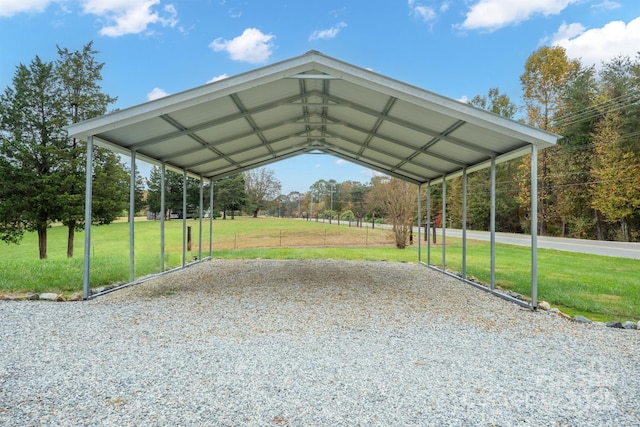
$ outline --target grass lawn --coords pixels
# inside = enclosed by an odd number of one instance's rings
[[[417,262],[417,244],[400,251],[395,247],[389,230],[360,228],[310,221],[238,217],[231,219],[214,221],[214,258],[254,258],[287,259],[327,258],[353,260],[381,260],[393,262]],[[539,249],[538,296],[571,315],[582,314],[595,320],[640,320],[640,263],[636,260]],[[72,260],[66,257],[66,228],[55,226],[49,229],[48,260],[37,259],[37,235],[29,232],[20,245],[0,244],[0,293],[44,292],[49,291],[68,294],[82,290],[82,277],[84,233],[76,233],[76,255]],[[106,226],[92,228],[91,285],[96,286],[129,281],[129,224],[124,221]],[[526,247],[498,244],[496,248],[496,285],[526,295],[530,295],[530,250]],[[160,271],[160,222],[142,220],[135,223],[135,258],[136,278]],[[487,242],[467,241],[467,274],[489,283],[489,246]],[[182,222],[178,220],[166,221],[165,238],[165,269],[181,265],[182,237]],[[461,241],[448,237],[446,252],[446,267],[452,271],[461,271]],[[192,229],[192,249],[185,258],[190,261],[198,255],[199,220],[189,220],[188,224]],[[203,223],[203,256],[209,256],[209,223],[207,219]],[[434,245],[431,250],[431,264],[441,266],[441,245]],[[427,261],[427,249],[425,244],[422,249],[422,261]]]

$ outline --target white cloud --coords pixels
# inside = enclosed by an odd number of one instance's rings
[[[168,96],[168,93],[163,90],[163,89],[155,87],[152,91],[150,91],[147,95],[147,100],[150,101],[158,99],[164,97]]]
[[[207,81],[207,83],[211,83],[225,79],[229,77],[228,74],[225,73],[214,77],[211,79]]]
[[[470,102],[469,98],[465,95],[462,96],[462,97],[458,99],[458,101],[464,103],[469,104]]]
[[[480,0],[473,5],[467,13],[465,21],[458,28],[469,30],[486,30],[493,31],[509,25],[514,25],[529,19],[534,15],[540,14],[546,16],[558,14],[568,6],[582,0],[484,0]]]
[[[230,18],[240,18],[242,15],[242,10],[232,8],[228,10],[228,14]]]
[[[348,25],[344,22],[341,22],[335,26],[328,29],[322,30],[317,30],[312,33],[309,37],[309,41],[324,39],[331,39],[335,38],[342,28],[344,28]]]
[[[419,3],[414,0],[408,0],[408,4],[410,11],[410,15],[421,19],[425,21],[430,21],[434,20],[437,16],[436,11],[431,7],[425,6]],[[448,4],[445,2],[442,6],[445,10],[448,8]]]
[[[361,171],[361,175],[371,178],[376,177],[384,177],[388,175],[372,169],[367,169],[369,170],[363,170]]]
[[[251,63],[259,63],[266,62],[272,53],[274,47],[272,41],[276,37],[271,34],[263,34],[260,30],[253,28],[246,28],[242,34],[231,40],[225,40],[221,38],[216,39],[209,45],[215,52],[225,51],[230,55],[231,59]]]
[[[581,60],[584,65],[594,65],[598,66],[603,62],[607,62],[618,55],[627,55],[633,58],[640,48],[640,16],[626,24],[622,21],[612,21],[600,28],[585,29],[581,24],[574,23],[569,25],[565,24],[561,25],[553,37],[552,44],[564,47],[568,57]]]
[[[349,163],[345,160],[343,159],[340,159],[336,160],[335,164],[340,165]]]
[[[95,15],[105,19],[106,25],[100,30],[100,34],[111,37],[116,37],[128,34],[137,34],[147,30],[150,25],[155,24],[159,24],[165,27],[173,27],[178,24],[177,11],[173,4],[166,4],[161,8],[155,7],[160,4],[160,0],[85,0],[83,6],[83,12]]]
[[[39,13],[44,11],[49,4],[53,3],[53,0],[0,0],[0,17],[9,17],[16,14],[28,12],[29,13]]]
[[[614,1],[609,0],[605,0],[601,3],[595,4],[591,6],[593,9],[606,10],[612,10],[617,9],[622,7],[623,6],[619,3]]]

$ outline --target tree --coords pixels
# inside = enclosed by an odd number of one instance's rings
[[[254,218],[257,218],[259,211],[269,207],[276,199],[280,195],[281,183],[277,179],[273,170],[266,168],[260,168],[244,172],[244,177],[246,188],[246,192],[249,198],[248,206]]]
[[[19,243],[22,237],[24,226],[21,215],[25,208],[23,204],[25,200],[22,195],[26,190],[24,187],[26,181],[22,176],[21,169],[15,167],[4,157],[0,156],[0,188],[0,240],[10,243]]]
[[[223,214],[223,219],[226,219],[226,214],[228,210],[231,211],[232,219],[234,218],[234,213],[236,210],[240,210],[246,205],[248,198],[245,189],[245,183],[243,174],[235,174],[221,179],[215,182],[214,199],[214,205],[217,210],[222,210]]]
[[[95,57],[98,53],[90,42],[80,51],[72,51],[58,47],[58,59],[55,65],[55,70],[60,82],[64,97],[62,101],[67,115],[67,124],[89,119],[106,113],[108,105],[117,100],[102,92],[99,84],[104,63],[97,63]],[[64,161],[60,165],[64,176],[59,193],[64,199],[61,205],[63,209],[61,217],[62,222],[68,229],[67,257],[73,257],[74,232],[84,228],[85,168],[86,143],[70,137]],[[102,160],[95,163],[94,168],[104,167],[110,170],[120,164],[115,153],[98,148],[95,155]],[[119,212],[91,211],[96,224],[110,223]],[[98,173],[94,182],[96,188],[110,186],[111,183],[97,180],[98,176],[107,181],[113,178],[105,173]],[[120,206],[120,202],[116,200],[96,200],[94,195],[94,201],[100,206]],[[121,191],[111,192],[99,192],[103,198],[121,197]]]
[[[598,128],[594,140],[596,158],[591,171],[595,181],[592,185],[593,197],[592,203],[594,208],[601,212],[607,221],[620,224],[620,234],[623,241],[630,241],[631,237],[628,222],[640,208],[640,159],[633,150],[626,149],[620,129],[622,122],[619,112],[609,112]]]
[[[371,180],[374,184],[372,189],[368,195],[368,199],[371,206],[386,214],[388,222],[392,223],[392,230],[394,234],[397,248],[402,249],[406,247],[407,241],[411,232],[417,209],[417,187],[413,184],[401,180],[397,178],[381,177],[375,180]]]
[[[529,56],[525,64],[525,71],[520,77],[526,109],[528,123],[544,130],[554,131],[552,124],[554,118],[560,111],[563,89],[566,85],[571,74],[580,68],[580,63],[576,60],[569,60],[563,47],[558,46],[543,46]],[[539,213],[539,231],[543,236],[547,231],[547,225],[552,219],[550,215],[553,202],[553,195],[550,190],[550,183],[548,179],[549,158],[553,149],[541,150],[538,173],[539,179],[538,201]],[[520,168],[522,190],[519,197],[521,205],[527,208],[530,204],[530,192],[527,187],[530,180],[529,156],[525,156]]]
[[[552,125],[563,137],[558,143],[549,166],[549,181],[554,193],[555,203],[554,215],[560,219],[561,235],[580,238],[594,237],[594,225],[600,230],[599,219],[590,203],[591,195],[589,186],[584,184],[590,181],[590,167],[593,157],[592,135],[597,121],[597,114],[594,114],[593,104],[597,93],[597,85],[594,67],[580,68],[569,72],[566,84],[562,92],[561,102]],[[596,233],[599,237],[602,233]]]
[[[182,216],[183,204],[183,182],[184,184],[183,174],[168,170],[165,172],[165,207],[167,211],[178,212]],[[157,166],[153,166],[149,178],[146,182],[148,189],[147,203],[151,211],[155,213],[160,212],[161,188],[161,175],[160,170]],[[187,177],[187,213],[193,213],[199,208],[200,194],[200,185],[199,180]],[[205,210],[208,206],[208,199],[204,204]]]
[[[633,61],[627,57],[619,57],[604,65],[601,72],[600,93],[595,105],[599,113],[600,120],[593,135],[594,157],[591,170],[592,180],[591,189],[593,193],[592,205],[604,218],[609,224],[619,224],[619,238],[625,241],[631,241],[640,222],[640,117],[640,107],[637,102],[640,97],[640,55]]]
[[[13,78],[13,88],[7,88],[0,98],[0,156],[5,157],[2,167],[7,169],[2,175],[14,175],[15,179],[20,179],[20,184],[14,189],[18,192],[3,196],[3,212],[13,211],[13,221],[4,224],[16,227],[12,232],[2,234],[11,240],[22,235],[24,230],[38,231],[39,255],[41,259],[47,258],[47,229],[52,222],[61,219],[62,209],[58,195],[63,175],[60,166],[66,158],[66,133],[63,128],[67,123],[63,91],[53,63],[45,63],[37,56],[28,66],[19,65]]]
[[[349,189],[349,193],[348,197],[350,200],[348,207],[353,213],[358,221],[361,221],[364,216],[367,212],[367,193],[371,191],[372,187],[356,181],[349,181],[342,184]]]
[[[510,161],[496,166],[496,230],[501,231],[517,232],[521,230],[519,216],[519,206],[515,198],[518,189],[513,177],[517,161]],[[491,192],[490,169],[486,168],[468,175],[467,180],[467,221],[470,228],[478,230],[488,230],[490,225],[490,196]],[[486,96],[476,95],[470,102],[471,104],[504,117],[511,118],[516,114],[517,107],[506,94],[501,94],[498,88],[491,88]],[[452,180],[447,191],[447,212],[457,223],[461,223],[462,217],[462,179]]]
[[[286,196],[285,207],[285,217],[287,213],[292,217],[301,218],[301,203],[303,196],[300,192],[296,191],[292,191]]]

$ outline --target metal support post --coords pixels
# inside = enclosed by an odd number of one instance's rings
[[[209,194],[210,200],[210,216],[209,221],[210,225],[209,238],[209,256],[212,257],[213,253],[213,226],[214,208],[213,204],[214,192],[213,186],[214,182],[213,179],[210,179],[210,190]]]
[[[532,298],[531,303],[532,307],[536,310],[538,302],[538,291],[537,287],[538,275],[537,239],[538,227],[538,206],[537,202],[538,192],[538,164],[538,159],[537,146],[532,143],[531,168],[531,237],[531,294]]]
[[[491,187],[490,194],[490,246],[491,250],[490,257],[490,289],[493,290],[495,289],[495,230],[496,226],[495,222],[496,212],[496,172],[495,157],[492,157],[491,162],[491,176],[490,183]]]
[[[443,175],[442,188],[442,225],[441,223],[442,229],[442,271],[446,271],[446,214],[447,216],[446,209],[446,197],[447,197],[446,193],[447,187],[446,180],[446,176]]]
[[[467,229],[467,169],[466,166],[463,170],[462,181],[462,273],[462,278],[465,279],[467,278],[466,268],[467,254],[467,239],[466,235]]]
[[[431,203],[431,184],[432,183],[428,182],[427,187],[427,230],[431,229],[431,220],[432,222],[431,213],[432,208]],[[429,230],[426,234],[427,236],[427,264],[430,265],[431,263],[431,240],[429,237]]]
[[[130,260],[130,277],[129,281],[132,282],[135,280],[135,194],[136,172],[136,149],[131,150],[131,162],[130,171],[131,175],[130,180],[129,217],[129,238]]]
[[[161,204],[160,211],[161,209],[160,228],[160,248],[161,268],[161,272],[165,272],[165,221],[166,207],[165,194],[166,166],[165,162],[162,162],[161,167]]]
[[[86,167],[85,171],[86,175],[85,202],[85,228],[84,251],[83,284],[83,298],[88,299],[90,295],[90,269],[91,247],[91,234],[92,212],[92,196],[93,174],[93,136],[89,136],[87,140],[87,144]]]
[[[418,252],[418,263],[422,262],[421,261],[421,194],[422,184],[419,184],[418,186],[417,215],[417,230]]]
[[[199,189],[199,243],[198,256],[198,260],[202,260],[202,251],[203,229],[203,217],[204,195],[203,178],[204,177],[200,176]]]
[[[182,216],[183,231],[182,235],[183,239],[182,256],[182,267],[186,267],[186,261],[187,239],[187,216],[186,212],[187,204],[187,178],[188,180],[186,169],[183,169],[183,193]]]

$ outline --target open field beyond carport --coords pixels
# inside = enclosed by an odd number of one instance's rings
[[[407,262],[417,262],[417,244],[402,250],[395,249],[390,231],[366,225],[362,228],[318,222],[286,219],[237,217],[235,220],[214,220],[214,258],[331,259]],[[636,260],[539,249],[539,297],[571,315],[582,314],[594,320],[640,320],[640,263]],[[55,226],[49,230],[49,259],[37,260],[37,240],[34,233],[28,233],[20,246],[0,244],[0,293],[11,295],[22,293],[51,291],[69,295],[82,289],[83,233],[76,233],[76,255],[72,260],[66,257],[66,228]],[[107,226],[93,227],[91,277],[93,287],[129,281],[129,224],[121,222]],[[496,282],[499,287],[526,295],[530,293],[530,253],[529,248],[498,244],[496,260]],[[159,240],[159,221],[136,221],[136,277],[160,271]],[[488,242],[468,241],[468,273],[486,283],[490,280]],[[182,221],[174,220],[166,222],[165,268],[180,266],[182,246]],[[459,239],[447,238],[446,266],[453,271],[461,271],[461,244]],[[192,229],[193,246],[187,257],[188,262],[198,255],[199,221],[189,220],[188,224]],[[203,221],[203,257],[208,255],[209,221]],[[441,245],[434,245],[431,254],[431,263],[441,266]],[[426,249],[423,245],[422,260],[426,263]]]

